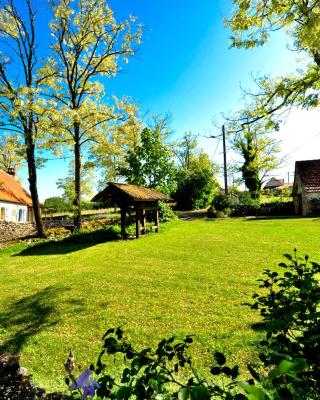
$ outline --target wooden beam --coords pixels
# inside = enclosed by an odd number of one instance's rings
[[[146,234],[146,214],[144,209],[142,209],[141,212],[141,220],[142,230],[142,234]]]
[[[156,224],[155,232],[159,232],[159,224],[160,226],[159,217],[159,211],[160,210],[156,209],[155,214],[156,221],[154,222],[156,222],[155,226]]]
[[[135,218],[136,224],[136,238],[138,239],[140,236],[140,218],[141,218],[140,214],[140,210],[139,206],[136,206],[135,208],[136,214]]]
[[[126,237],[126,206],[125,208],[122,204],[121,207],[121,237],[123,241]]]

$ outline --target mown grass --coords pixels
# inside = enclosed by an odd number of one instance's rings
[[[63,367],[69,348],[73,348],[78,362],[84,367],[95,360],[101,341],[101,336],[107,328],[124,324],[127,335],[139,346],[155,344],[165,336],[195,334],[193,356],[201,372],[210,361],[211,354],[206,349],[222,349],[229,357],[230,361],[244,365],[252,356],[260,333],[252,329],[252,325],[259,320],[258,315],[243,304],[249,301],[264,268],[276,266],[282,259],[282,254],[290,252],[296,247],[303,254],[308,254],[316,261],[319,257],[318,234],[320,226],[320,219],[274,219],[267,220],[225,219],[209,221],[203,219],[189,222],[180,221],[167,225],[160,234],[151,234],[141,240],[117,241],[96,244],[95,240],[83,242],[65,242],[48,247],[43,246],[26,249],[26,245],[17,245],[0,250],[0,326],[1,352],[10,350],[21,354],[22,363],[34,376],[36,383],[50,389],[63,388]]]

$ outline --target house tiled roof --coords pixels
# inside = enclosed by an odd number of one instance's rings
[[[272,188],[276,188],[284,185],[284,179],[278,179],[273,177],[265,184],[264,189]]]
[[[101,201],[105,200],[109,197],[112,197],[112,193],[117,192],[121,195],[126,196],[130,201],[137,202],[141,202],[145,201],[147,202],[162,201],[169,202],[173,200],[171,198],[156,190],[151,188],[147,188],[139,186],[129,184],[121,183],[112,183],[110,182],[107,187],[107,188],[102,191],[95,196],[91,201]]]
[[[320,159],[315,160],[296,161],[295,169],[296,169],[295,175],[300,177],[301,182],[306,192],[320,192]]]
[[[30,194],[24,190],[19,181],[17,180],[11,175],[1,170],[0,171],[0,201],[15,203],[25,205],[32,207],[32,200]]]

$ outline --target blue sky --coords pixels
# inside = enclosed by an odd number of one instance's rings
[[[171,112],[173,116],[172,130],[176,136],[181,136],[186,130],[203,136],[213,131],[212,119],[221,115],[241,108],[241,85],[246,88],[252,87],[252,75],[265,74],[279,75],[294,70],[299,64],[296,54],[286,50],[286,37],[280,33],[275,34],[267,45],[253,50],[230,49],[229,32],[224,25],[224,17],[229,16],[232,8],[232,0],[203,0],[196,2],[188,0],[154,0],[148,2],[144,0],[113,0],[109,3],[115,11],[115,16],[121,18],[131,14],[136,15],[144,27],[143,42],[139,50],[117,77],[106,83],[106,95],[129,96],[140,104],[142,112],[159,113]],[[47,162],[46,166],[39,170],[39,191],[41,200],[59,193],[55,184],[56,180],[67,175],[68,162],[61,160]],[[293,127],[298,125],[298,121],[309,121],[308,134],[294,131],[289,122],[289,127],[278,135],[285,142],[284,154],[305,142],[309,138],[316,134],[316,119],[300,113],[296,113],[292,123]],[[201,138],[199,144],[219,163],[221,159],[220,149],[214,153],[216,145],[212,140]],[[21,174],[26,185],[26,174],[23,170]],[[292,163],[285,168],[292,172]],[[310,150],[315,150],[312,140]],[[47,30],[43,27],[43,38]],[[277,171],[280,175],[287,172]],[[308,151],[303,157],[309,157]]]

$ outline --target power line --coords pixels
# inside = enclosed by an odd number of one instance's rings
[[[320,136],[320,132],[318,133],[314,136],[303,143],[297,147],[292,150],[284,156],[282,157],[281,161],[285,161],[288,156],[293,153],[297,151],[303,147],[307,144],[311,142],[319,136]]]
[[[48,158],[41,158],[45,161],[44,162],[50,161],[61,160],[73,159],[75,157],[73,156],[66,156],[62,157]],[[87,156],[82,156],[82,158],[86,158],[88,159],[91,157]],[[28,162],[25,160],[21,162],[26,163]]]
[[[45,161],[51,161],[64,159],[63,160],[74,158],[74,156],[67,156],[63,157],[49,158],[45,158]]]
[[[219,142],[222,137],[223,145],[223,156],[224,174],[224,179],[225,193],[227,196],[228,192],[228,180],[227,169],[227,165],[226,148],[225,127],[223,124],[221,129],[222,131],[223,132],[219,135],[212,135],[208,138],[219,139]]]
[[[221,140],[221,137],[219,137],[215,150],[213,154],[213,159],[215,157],[219,144]]]

